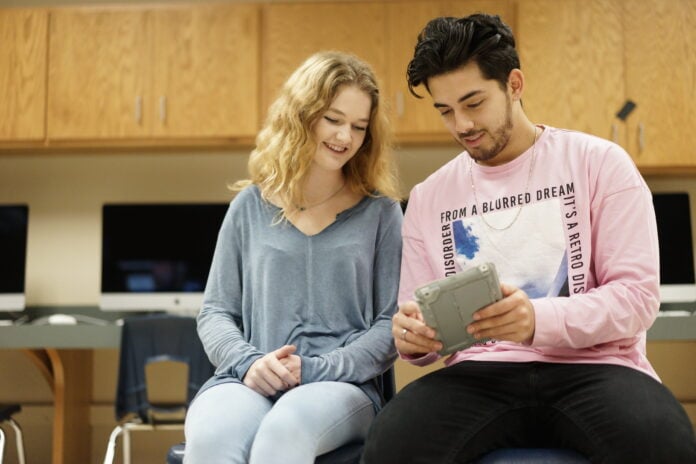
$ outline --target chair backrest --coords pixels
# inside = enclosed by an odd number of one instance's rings
[[[188,402],[189,365],[186,361],[173,359],[169,356],[155,356],[146,361],[145,369],[147,400],[150,406],[148,420],[151,424],[184,423]]]
[[[196,322],[194,318],[167,314],[126,317],[122,329],[118,379],[116,397],[116,419],[120,420],[130,413],[137,413],[143,422],[150,423],[153,416],[153,407],[148,398],[146,366],[154,361],[171,361],[188,364],[188,377],[185,405],[170,405],[187,407],[203,383],[212,376],[214,369],[205,352],[196,330]]]
[[[378,378],[381,385],[378,385],[385,401],[385,403],[390,400],[395,396],[396,392],[396,387],[394,367],[392,366],[386,371]]]
[[[179,405],[186,404],[188,399],[189,365],[186,361],[173,359],[169,356],[157,356],[147,360],[145,366],[145,372],[147,396],[148,403],[155,407],[169,407],[172,405]],[[166,378],[166,383],[161,380]]]

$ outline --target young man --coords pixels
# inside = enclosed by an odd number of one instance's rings
[[[650,191],[628,155],[616,144],[585,134],[534,124],[525,115],[521,103],[525,83],[511,30],[495,16],[477,14],[463,18],[436,18],[421,32],[408,72],[409,88],[424,84],[448,129],[465,151],[412,190],[404,223],[399,312],[394,316],[392,334],[401,357],[419,366],[437,361],[441,347],[434,330],[425,325],[412,291],[419,286],[487,261],[494,262],[501,276],[503,299],[480,310],[465,330],[484,341],[447,358],[446,367],[412,382],[390,402],[374,421],[363,456],[366,464],[471,462],[492,450],[503,447],[562,447],[575,449],[596,463],[696,463],[696,444],[692,427],[681,405],[659,381],[645,354],[646,332],[658,313],[658,252],[656,226]]]

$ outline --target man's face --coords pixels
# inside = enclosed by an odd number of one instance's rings
[[[482,164],[497,165],[507,161],[504,151],[510,139],[513,127],[511,99],[509,93],[501,88],[498,81],[484,79],[477,64],[472,61],[457,70],[430,78],[428,84],[435,108],[440,112],[445,125],[452,135],[466,150],[473,159]]]

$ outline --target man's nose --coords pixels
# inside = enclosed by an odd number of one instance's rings
[[[455,114],[455,129],[457,133],[462,134],[466,134],[474,128],[474,124],[472,120],[466,116],[460,113],[461,114]]]

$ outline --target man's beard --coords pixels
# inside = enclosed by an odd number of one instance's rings
[[[463,134],[458,134],[457,142],[461,144],[467,151],[472,159],[476,161],[489,161],[495,157],[506,147],[509,142],[513,125],[512,120],[512,105],[508,96],[507,101],[506,110],[504,123],[491,134],[488,130],[478,131],[474,131]],[[489,133],[493,142],[493,146],[488,149],[481,147],[469,149],[463,140],[465,138],[481,132]]]

